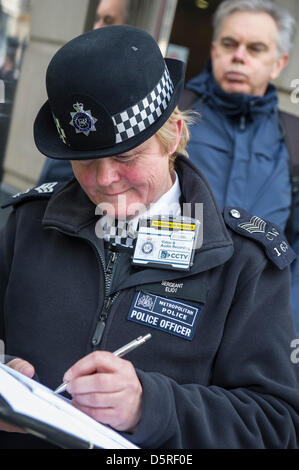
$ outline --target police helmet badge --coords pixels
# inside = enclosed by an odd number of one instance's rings
[[[70,112],[72,119],[69,124],[74,127],[77,134],[82,133],[87,136],[88,136],[91,131],[96,131],[95,124],[97,121],[97,119],[93,117],[90,110],[84,110],[84,105],[78,102],[73,105],[75,112]]]

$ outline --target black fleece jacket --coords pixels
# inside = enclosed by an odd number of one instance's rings
[[[95,208],[74,179],[49,195],[34,190],[13,199],[14,210],[0,240],[0,327],[7,354],[24,358],[33,364],[41,382],[52,388],[58,386],[66,370],[80,358],[96,349],[114,350],[137,336],[152,333],[152,339],[144,346],[130,353],[126,358],[134,364],[143,387],[143,409],[141,421],[135,433],[127,436],[140,447],[151,448],[298,448],[299,424],[299,366],[291,361],[291,342],[296,337],[289,301],[289,268],[279,269],[266,254],[261,245],[226,226],[224,218],[229,223],[230,211],[223,219],[208,185],[197,168],[182,156],[176,162],[182,193],[182,202],[203,202],[203,246],[196,251],[193,265],[188,272],[132,266],[130,249],[120,248],[113,252],[95,234]],[[1,433],[0,446],[18,446],[27,437]],[[98,325],[104,318],[105,328],[100,336]],[[165,314],[152,305],[166,306]],[[32,441],[27,447],[39,446]]]

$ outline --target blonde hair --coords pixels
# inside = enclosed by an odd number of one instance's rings
[[[169,155],[169,149],[172,145],[175,140],[177,136],[177,128],[173,124],[181,120],[182,122],[182,131],[180,140],[175,153],[169,156],[169,160],[170,170],[174,169],[174,163],[176,158],[178,154],[182,154],[188,157],[188,154],[186,150],[186,146],[190,138],[190,132],[188,126],[194,123],[196,113],[192,111],[182,111],[177,107],[176,107],[164,125],[157,131],[157,136],[166,151]]]

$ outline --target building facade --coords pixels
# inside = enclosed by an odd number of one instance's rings
[[[91,29],[99,0],[0,0],[7,21],[0,23],[0,68],[1,66],[1,35],[16,39],[15,44],[18,56],[15,60],[14,88],[10,97],[5,88],[5,99],[1,101],[1,87],[0,92],[0,127],[1,136],[0,143],[1,189],[8,193],[25,190],[35,184],[44,163],[45,157],[39,153],[34,144],[32,131],[34,119],[40,107],[46,100],[45,75],[47,66],[56,51],[66,42],[78,35]],[[187,79],[199,73],[208,57],[212,31],[211,22],[212,15],[221,0],[130,0],[130,23],[146,30],[157,40],[163,54],[180,58],[187,63]],[[299,31],[298,31],[289,66],[276,83],[279,88],[281,108],[299,116],[299,61],[296,51],[299,46]],[[299,2],[295,0],[273,0],[289,8],[299,22]],[[2,46],[2,57],[7,52]]]

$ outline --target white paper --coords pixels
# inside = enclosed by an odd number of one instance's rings
[[[15,412],[25,415],[84,440],[89,443],[107,449],[133,449],[138,447],[110,428],[94,420],[73,406],[71,402],[56,394],[50,389],[33,380],[0,363],[0,394]]]

